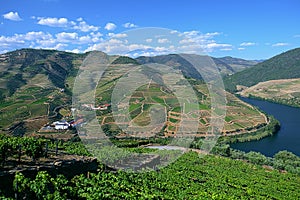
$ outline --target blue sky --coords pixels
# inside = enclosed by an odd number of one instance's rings
[[[300,46],[300,0],[228,0],[187,0],[181,1],[153,0],[149,1],[143,0],[113,0],[109,1],[93,0],[82,1],[76,0],[0,0],[0,53],[21,48],[46,48],[78,52],[83,52],[93,50],[101,50],[111,54],[117,54],[119,47],[126,51],[137,52],[144,55],[153,55],[161,53],[168,53],[168,48],[172,46],[168,38],[156,37],[154,34],[147,36],[148,43],[139,44],[132,42],[126,46],[124,41],[127,41],[128,34],[133,34],[136,28],[153,27],[159,27],[173,30],[186,40],[174,47],[179,49],[184,49],[182,45],[190,46],[191,53],[197,53],[200,47],[207,54],[218,57],[229,56],[251,59],[266,59],[280,53]],[[149,43],[156,38],[156,43]],[[146,29],[142,34],[148,34]]]

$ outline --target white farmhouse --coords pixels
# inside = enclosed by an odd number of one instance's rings
[[[64,122],[59,121],[52,123],[55,125],[54,129],[59,130],[65,130],[69,128],[70,124],[68,122]]]

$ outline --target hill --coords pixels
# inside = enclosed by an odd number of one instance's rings
[[[20,126],[20,134],[24,133],[26,129],[28,130],[35,129],[48,121],[48,117],[57,115],[56,108],[63,105],[71,103],[71,99],[72,81],[77,74],[78,69],[86,55],[84,54],[76,54],[53,50],[22,49],[0,55],[0,99],[1,103],[0,108],[0,128],[4,130],[10,130],[11,127]],[[31,119],[34,121],[27,121]]]
[[[129,103],[128,111],[131,119],[118,121],[114,119],[117,115],[120,118],[123,114],[112,113],[109,109],[97,112],[97,117],[102,127],[107,136],[120,138],[133,137],[149,137],[158,136],[171,137],[176,136],[178,130],[182,131],[186,134],[194,134],[194,136],[201,137],[206,135],[211,119],[211,100],[212,96],[209,91],[206,84],[201,81],[198,81],[192,78],[176,77],[178,88],[182,78],[188,80],[191,85],[196,95],[196,99],[197,103],[190,103],[186,106],[185,113],[182,113],[182,108],[177,96],[161,82],[167,83],[175,78],[172,76],[167,76],[162,72],[153,68],[149,69],[145,66],[138,66],[135,70],[132,64],[116,64],[108,67],[107,71],[99,82],[95,95],[96,99],[96,107],[107,104],[115,105],[111,98],[116,86],[122,77],[131,71],[142,71],[146,76],[151,77],[151,82],[139,85],[132,94],[120,95],[125,97]],[[231,135],[234,134],[241,134],[254,131],[266,125],[268,121],[262,113],[256,109],[240,100],[230,93],[226,93],[227,101],[227,111],[224,124],[223,134]],[[186,76],[191,76],[196,77],[200,76],[193,66],[180,56],[176,54],[172,55],[157,57],[143,57],[144,62],[155,62],[157,58],[159,62],[164,62],[173,67],[179,69],[183,68]],[[151,119],[151,111],[155,105],[160,105],[166,108],[165,113],[161,115],[166,119],[161,127],[157,125],[153,127],[145,133],[142,131],[135,131],[148,124]],[[199,117],[200,121],[196,120],[197,127],[193,127],[193,123],[189,123],[187,128],[182,125],[184,120],[191,122]],[[134,85],[139,78],[135,77],[126,81],[132,81],[130,85]],[[83,91],[79,93],[84,97],[88,95]],[[123,131],[120,127],[126,125],[127,130]],[[123,84],[121,89],[130,88]],[[168,69],[165,73],[169,74]],[[179,99],[184,102],[185,100]]]
[[[261,82],[272,80],[283,79],[300,78],[300,48],[296,48],[278,55],[260,63],[259,63],[252,67],[236,73],[232,75],[225,78],[224,81],[225,85],[228,90],[233,92],[237,90],[236,85],[240,85],[249,87]]]
[[[175,54],[171,54],[167,55],[163,55],[151,57],[146,57],[144,56],[136,58],[137,61],[142,64],[151,63],[155,63],[164,64],[170,66],[175,66],[176,69],[180,69],[183,73],[185,76],[195,78],[197,79],[201,77],[191,64],[189,63],[179,55]],[[226,57],[218,58],[210,57],[212,58],[221,74],[224,75],[232,74],[250,67],[258,63],[257,61],[250,61],[237,58],[229,57],[230,56]],[[201,56],[199,56],[199,59],[201,59]]]

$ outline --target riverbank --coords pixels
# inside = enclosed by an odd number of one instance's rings
[[[291,99],[289,100],[285,99],[265,98],[253,95],[244,96],[239,94],[236,94],[238,97],[254,99],[262,101],[266,101],[272,103],[288,106],[296,108],[300,108],[299,99],[293,99],[295,100]]]
[[[256,141],[266,137],[271,136],[277,133],[280,129],[280,124],[278,120],[274,117],[270,115],[267,115],[268,123],[264,126],[259,128],[254,131],[250,131],[242,134],[234,134],[223,136],[221,137],[219,141],[221,142],[228,143],[247,142],[252,141]]]

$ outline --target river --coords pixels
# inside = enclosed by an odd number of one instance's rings
[[[237,149],[247,152],[251,151],[255,151],[260,152],[265,155],[271,157],[279,151],[286,150],[290,151],[299,156],[300,156],[300,108],[296,108],[278,104],[260,100],[245,98],[241,97],[241,101],[242,100],[255,106],[267,113],[274,116],[280,122],[281,128],[277,134],[262,139],[258,141],[252,141],[248,142],[231,144],[231,147]]]

